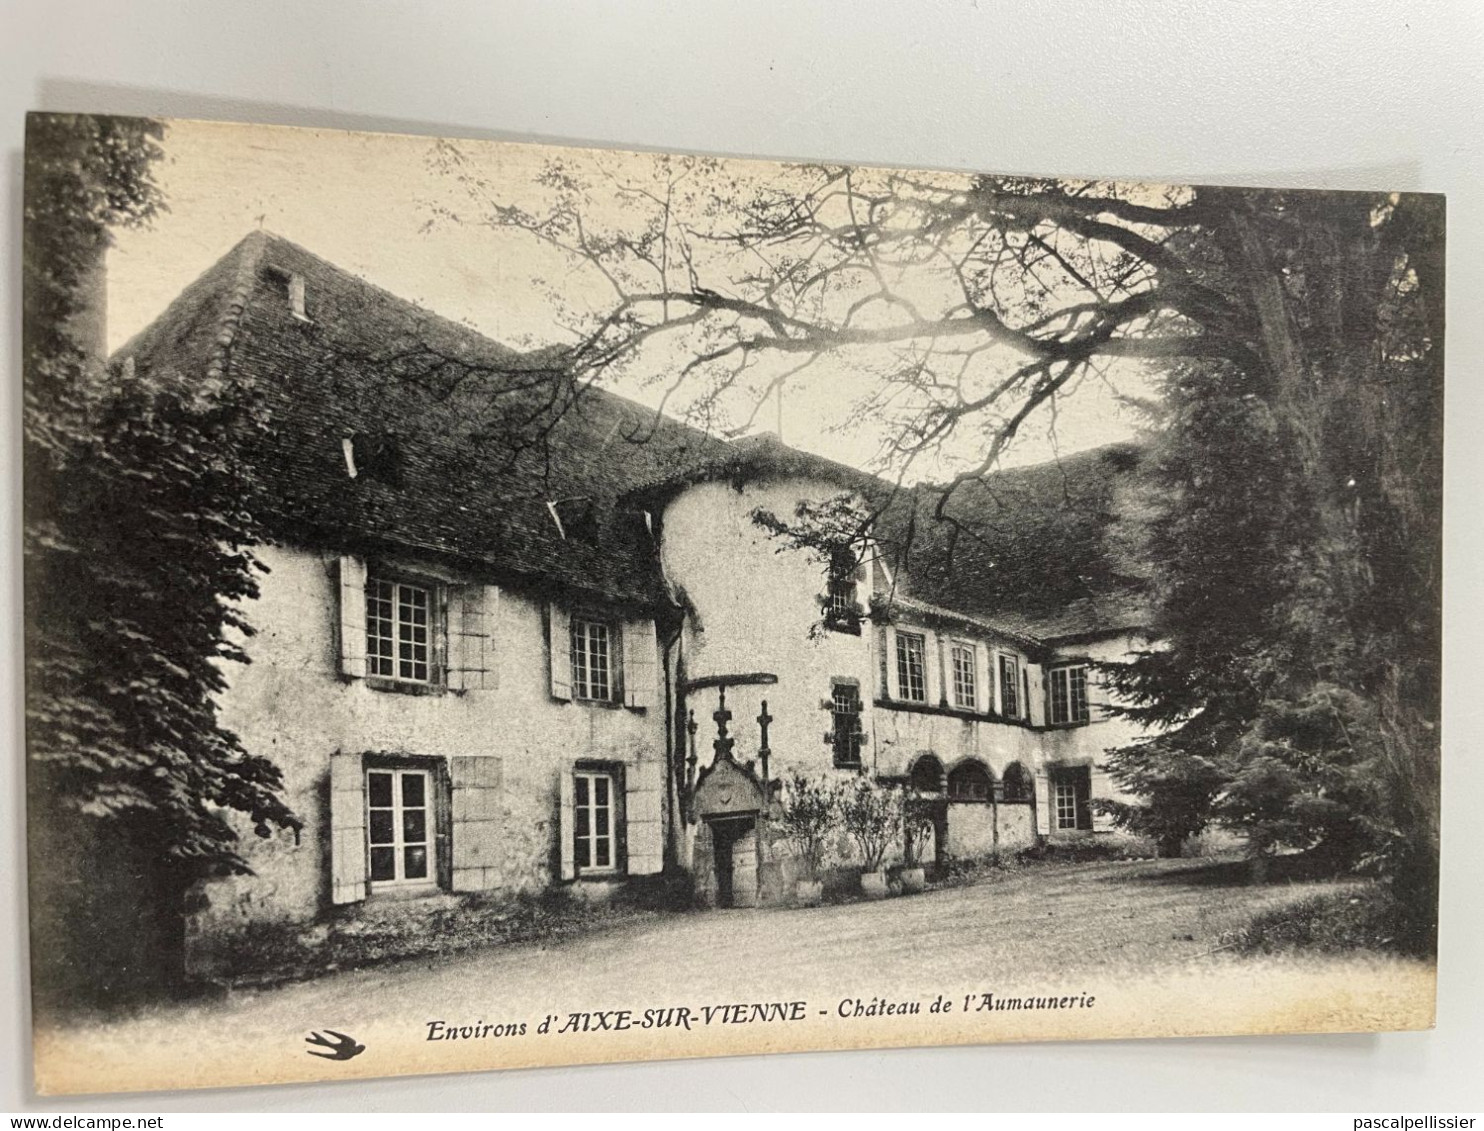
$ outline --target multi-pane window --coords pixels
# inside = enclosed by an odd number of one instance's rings
[[[1067,779],[1058,779],[1054,784],[1055,821],[1057,830],[1075,829],[1077,825],[1077,803],[1075,783]]]
[[[1053,725],[1084,723],[1089,721],[1087,689],[1087,666],[1083,664],[1054,668],[1050,670],[1049,720]]]
[[[427,684],[431,676],[431,626],[433,606],[432,592],[429,588],[373,577],[366,582],[367,675]]]
[[[1019,665],[1017,657],[1003,654],[998,656],[1001,714],[1008,718],[1019,718],[1021,714],[1019,697],[1020,687]]]
[[[960,708],[972,710],[977,708],[977,692],[975,666],[975,649],[970,644],[953,644],[951,655],[955,704]]]
[[[579,771],[574,776],[574,860],[578,869],[590,872],[612,871],[616,869],[615,819],[614,802],[616,789],[614,774],[600,771]]]
[[[859,567],[854,553],[848,549],[838,549],[831,553],[826,610],[826,623],[835,628],[858,631],[860,614],[859,597]]]
[[[613,661],[613,634],[609,624],[602,621],[573,617],[570,623],[571,646],[570,650],[572,674],[571,684],[573,696],[578,699],[605,701],[614,698]]]
[[[372,770],[367,773],[367,795],[370,862],[370,879],[377,884],[418,884],[432,882],[430,850],[429,775],[422,770]]]
[[[832,690],[832,742],[835,766],[856,768],[860,766],[862,738],[861,721],[862,706],[858,686],[852,683],[835,683]]]
[[[924,635],[898,631],[896,635],[896,656],[899,696],[903,701],[926,702],[926,689],[925,640]]]
[[[1089,802],[1090,790],[1090,772],[1085,766],[1053,771],[1051,778],[1052,814],[1053,827],[1057,830],[1090,830],[1092,826]]]

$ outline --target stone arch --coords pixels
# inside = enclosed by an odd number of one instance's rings
[[[911,788],[920,793],[943,793],[946,788],[946,773],[942,761],[930,751],[923,751],[912,762],[909,772],[909,777]]]
[[[1033,775],[1018,761],[1014,761],[1007,766],[1002,777],[1004,801],[1008,803],[1035,803],[1035,791]]]
[[[989,801],[993,799],[994,775],[989,766],[979,759],[969,758],[957,763],[947,776],[948,795],[951,800],[962,801]]]

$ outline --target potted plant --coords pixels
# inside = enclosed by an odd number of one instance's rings
[[[841,808],[845,828],[858,848],[862,867],[861,891],[868,899],[884,898],[888,893],[888,882],[882,866],[887,849],[901,826],[902,816],[901,795],[898,790],[882,786],[862,776],[844,790]]]
[[[903,802],[903,821],[905,865],[899,876],[903,892],[910,894],[923,891],[926,887],[926,875],[924,865],[924,851],[931,837],[935,834],[932,803],[927,799],[914,793],[906,795]]]
[[[795,769],[784,784],[778,821],[785,837],[789,842],[801,868],[795,887],[796,901],[803,906],[817,906],[822,899],[823,887],[819,877],[829,835],[836,823],[839,801],[837,788],[827,782],[809,779]]]

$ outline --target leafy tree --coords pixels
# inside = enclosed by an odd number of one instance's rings
[[[855,380],[839,399],[885,427],[882,467],[902,478],[947,468],[925,516],[992,545],[995,536],[954,500],[967,483],[993,487],[998,460],[1028,421],[1045,418],[1089,379],[1140,394],[1143,374],[1155,374],[1159,395],[1141,402],[1157,418],[1149,482],[1158,513],[1148,536],[1155,646],[1110,677],[1131,703],[1129,715],[1166,731],[1160,742],[1115,758],[1129,785],[1151,787],[1146,801],[1187,811],[1166,827],[1197,827],[1213,775],[1239,779],[1244,759],[1272,755],[1260,738],[1270,701],[1297,710],[1323,687],[1339,688],[1372,706],[1374,795],[1357,797],[1384,869],[1424,930],[1435,908],[1437,862],[1443,254],[1442,201],[1423,195],[1169,187],[808,165],[767,173],[710,160],[666,158],[612,169],[579,155],[551,164],[535,199],[512,204],[471,154],[443,144],[434,160],[469,189],[472,212],[448,217],[520,231],[567,256],[592,287],[567,307],[572,372],[585,383],[647,366],[702,424],[750,426],[764,402],[830,356]],[[1328,798],[1324,774],[1291,757],[1300,794]],[[1226,811],[1263,842],[1264,815]],[[1308,733],[1287,738],[1285,750],[1318,754]]]
[[[1107,799],[1092,799],[1094,809],[1110,816],[1117,827],[1154,841],[1160,857],[1179,857],[1186,841],[1202,832],[1213,821],[1215,801],[1230,779],[1221,759],[1202,756],[1184,748],[1174,748],[1155,738],[1146,744],[1111,751],[1105,764],[1124,791],[1143,799],[1136,803]]]
[[[25,209],[25,485],[26,699],[34,957],[44,993],[115,995],[179,975],[186,891],[202,876],[245,869],[228,814],[245,813],[262,835],[297,822],[280,798],[281,776],[271,762],[250,753],[218,721],[213,696],[225,687],[222,663],[247,660],[231,636],[252,633],[234,603],[256,595],[251,477],[235,454],[234,438],[255,425],[250,403],[212,404],[193,391],[151,387],[147,375],[107,374],[90,322],[102,257],[115,227],[144,225],[164,205],[151,174],[162,127],[132,119],[33,115],[29,124]]]
[[[1268,701],[1243,739],[1233,760],[1234,771],[1215,807],[1218,817],[1247,831],[1254,852],[1262,853],[1278,846],[1326,849],[1343,866],[1358,864],[1372,839],[1368,825],[1376,811],[1376,729],[1373,708],[1353,694],[1332,686],[1319,686],[1299,700]]]

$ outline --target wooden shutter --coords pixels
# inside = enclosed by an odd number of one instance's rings
[[[1040,664],[1027,663],[1023,666],[1026,701],[1022,708],[1024,717],[1034,726],[1045,726],[1047,721],[1048,693],[1045,686],[1045,668]]]
[[[1091,770],[1086,767],[1079,767],[1073,775],[1076,824],[1077,830],[1090,831],[1094,828],[1090,802],[1091,794]]]
[[[883,673],[885,678],[883,693],[888,699],[895,700],[901,699],[896,651],[896,631],[893,625],[884,625],[882,636]]]
[[[559,790],[559,817],[558,826],[560,873],[562,880],[572,880],[576,877],[575,856],[574,782],[571,768],[565,766],[560,769]]]
[[[493,628],[500,590],[479,584],[472,584],[452,589],[449,610],[449,687],[458,690],[492,690],[498,687],[498,670],[493,639]]]
[[[549,666],[550,694],[555,699],[566,701],[571,700],[571,639],[569,615],[564,608],[553,602],[548,604]]]
[[[330,758],[331,898],[336,905],[362,901],[367,895],[366,806],[364,759],[362,755],[337,752]]]
[[[495,867],[499,861],[503,775],[503,759],[489,756],[455,756],[450,759],[452,814],[452,888],[456,891],[485,891],[497,885],[498,875]]]
[[[972,644],[976,685],[976,711],[990,713],[996,710],[995,654],[991,648],[976,641]]]
[[[1111,784],[1108,775],[1099,769],[1093,769],[1090,778],[1090,797],[1096,799],[1112,799],[1116,791]],[[1096,831],[1114,831],[1115,827],[1112,815],[1093,807],[1091,815],[1091,826]]]
[[[932,630],[924,630],[924,675],[926,702],[931,705],[947,705],[950,700],[950,690],[947,677],[945,652],[946,640],[942,634]]]
[[[663,769],[660,759],[628,764],[625,775],[626,795],[625,799],[628,871],[630,875],[651,875],[662,872],[664,849],[663,812],[664,808]]]
[[[364,560],[351,556],[342,556],[339,560],[338,576],[339,590],[338,615],[339,625],[340,667],[342,675],[351,678],[365,677],[367,670],[366,643],[366,595],[367,572]]]
[[[1035,793],[1035,814],[1036,830],[1039,835],[1045,836],[1050,835],[1052,818],[1055,811],[1055,796],[1050,777],[1044,773],[1038,773],[1033,778]]]
[[[440,759],[431,773],[433,795],[435,868],[438,886],[442,891],[451,891],[453,886],[451,780],[448,764]]]
[[[1095,669],[1091,663],[1085,667],[1085,684],[1089,721],[1105,720],[1111,716],[1107,708],[1109,701],[1109,691],[1104,680],[1103,673]]]
[[[624,702],[630,708],[649,708],[655,705],[657,694],[658,649],[654,621],[646,620],[625,622],[622,630]]]

